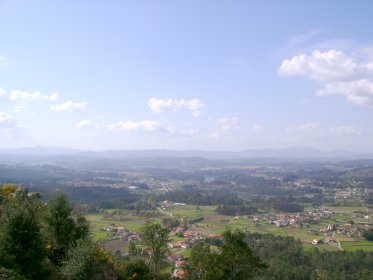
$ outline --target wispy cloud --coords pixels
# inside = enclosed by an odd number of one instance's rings
[[[235,130],[240,128],[240,122],[238,118],[239,117],[232,116],[234,117],[229,117],[217,118],[215,121],[217,126],[217,130],[220,132],[226,132],[231,130]]]
[[[0,57],[0,67],[5,67],[6,65],[5,57],[1,56]]]
[[[335,126],[330,128],[330,132],[339,135],[358,135],[362,134],[362,133],[361,129],[355,127],[349,126]]]
[[[155,113],[161,113],[167,111],[172,112],[176,112],[184,108],[190,110],[195,117],[199,116],[201,113],[200,109],[205,105],[198,99],[192,99],[188,100],[184,99],[175,99],[171,98],[167,99],[158,99],[154,97],[153,97],[149,99],[148,104],[149,108]]]
[[[16,123],[12,116],[6,113],[2,112],[0,112],[0,128],[14,128],[16,127]]]
[[[16,113],[22,113],[27,111],[26,108],[26,107],[19,105],[15,106],[14,105],[13,111]]]
[[[241,127],[239,118],[235,116],[230,116],[232,117],[223,117],[214,119],[210,119],[211,121],[215,123],[215,127],[214,131],[207,134],[207,137],[212,138],[220,138],[221,136],[228,135],[228,133],[239,130]]]
[[[253,125],[252,124],[252,129],[257,131],[262,129],[263,127],[263,125],[258,123],[257,123]]]
[[[51,105],[50,108],[53,111],[58,112],[62,112],[76,110],[83,109],[87,107],[87,103],[85,102],[74,102],[70,100],[71,101],[67,101],[61,104]]]
[[[50,95],[44,95],[40,92],[38,91],[34,92],[18,91],[12,91],[9,95],[9,100],[13,102],[20,102],[35,101],[39,100],[56,101],[58,98],[59,94],[57,93],[53,93]]]
[[[82,120],[74,125],[78,128],[87,128],[102,129],[115,132],[136,133],[157,133],[170,135],[191,136],[195,136],[198,132],[197,130],[180,128],[173,126],[167,125],[161,122],[151,120],[137,121],[133,121],[129,120],[125,121],[120,121],[112,123],[96,122],[89,120]]]
[[[290,38],[286,43],[279,51],[279,53],[287,53],[296,49],[297,49],[301,48],[311,40],[321,34],[325,32],[324,31],[319,29],[317,30],[310,30],[310,31],[299,34],[296,35]]]

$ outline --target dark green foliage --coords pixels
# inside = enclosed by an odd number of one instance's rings
[[[7,268],[12,269],[27,277],[40,280],[42,272],[42,268],[41,263],[45,257],[44,242],[43,244],[42,235],[40,231],[40,212],[42,205],[40,200],[28,196],[27,192],[23,190],[17,193],[11,202],[4,206],[4,210],[0,219],[0,264]]]
[[[223,205],[219,205],[216,209],[216,212],[223,215],[233,216],[240,215],[249,215],[254,214],[257,210],[256,208],[248,205],[238,204],[240,205],[235,205],[221,204]]]
[[[273,279],[276,280],[290,279],[311,280],[322,279],[326,280],[343,279],[355,280],[366,279],[373,279],[373,252],[358,251],[354,252],[348,252],[340,251],[338,252],[320,251],[316,248],[311,251],[305,251],[300,241],[290,237],[280,237],[267,234],[264,235],[255,233],[246,235],[246,239],[256,255],[259,256],[262,261],[268,265],[268,268],[261,273],[255,276],[254,279],[261,280]]]
[[[258,257],[254,256],[253,252],[245,241],[243,233],[236,231],[237,232],[226,231],[223,235],[223,243],[218,252],[211,251],[210,246],[206,243],[197,243],[192,249],[191,256],[186,263],[185,268],[189,279],[210,280],[233,280],[250,279],[262,269],[266,267],[261,262]]]
[[[368,229],[370,230],[365,231],[363,236],[364,236],[365,239],[369,241],[373,241],[373,229]]]
[[[118,271],[117,269],[118,279],[129,280],[127,279],[136,280],[148,280],[152,279],[152,277],[150,273],[149,266],[141,259],[136,259],[136,258],[128,261],[120,265],[120,269]]]
[[[61,271],[62,275],[64,275],[66,279],[71,280],[79,280],[90,279],[93,273],[94,267],[93,268],[94,259],[94,255],[97,248],[94,243],[93,243],[88,239],[82,239],[77,242],[77,245],[69,250],[66,259],[62,261]]]
[[[139,250],[137,248],[136,244],[133,242],[132,241],[129,245],[128,250],[130,256],[138,256],[139,254]]]
[[[253,253],[251,249],[245,241],[243,233],[238,231],[233,232],[229,231],[225,231],[223,235],[223,244],[221,248],[220,261],[222,264],[224,275],[224,279],[230,280],[251,279],[259,269],[264,268],[264,265],[261,263],[259,258],[253,255]]]
[[[56,264],[60,264],[61,260],[65,257],[69,248],[76,246],[78,240],[87,236],[89,232],[89,228],[88,223],[83,216],[75,214],[71,205],[63,194],[58,194],[47,202],[48,207],[45,216],[45,234],[48,241],[48,245],[50,248],[50,259]]]
[[[71,248],[67,253],[67,257],[62,262],[60,270],[65,279],[70,280],[86,280],[117,279],[117,274],[115,270],[115,262],[113,256],[108,253],[109,252],[104,251],[88,238],[78,239],[76,246]]]
[[[18,280],[26,280],[26,278],[22,276],[13,270],[7,269],[3,267],[0,266],[0,279]]]
[[[202,280],[223,279],[223,270],[219,262],[219,255],[216,253],[211,251],[210,247],[207,243],[199,242],[194,245],[192,249],[191,255],[186,263],[184,268],[187,272],[187,280]]]
[[[168,218],[170,217],[166,217],[162,219],[162,225],[167,228],[170,229],[177,227],[180,225],[180,221],[176,219]]]
[[[171,201],[190,204],[197,205],[214,205],[225,204],[230,205],[241,204],[243,203],[242,199],[238,198],[238,196],[229,192],[224,191],[214,192],[206,192],[208,191],[189,189],[191,190],[179,190],[167,192],[158,196],[157,199],[159,201],[169,200]]]

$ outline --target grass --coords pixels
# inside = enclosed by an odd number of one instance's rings
[[[350,251],[361,250],[373,252],[373,242],[369,241],[352,241],[348,242],[341,242],[341,244],[342,248],[346,251]]]

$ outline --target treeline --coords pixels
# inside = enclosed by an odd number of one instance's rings
[[[233,216],[246,215],[250,215],[255,213],[258,209],[252,206],[243,204],[236,205],[230,204],[220,204],[222,205],[218,205],[216,209],[217,213],[221,214],[222,215]]]
[[[305,251],[300,241],[290,237],[282,237],[265,234],[251,233],[253,234],[246,234],[246,240],[255,253],[268,267],[260,275],[256,275],[253,279],[262,280],[270,279],[277,280],[291,279],[308,280],[314,280],[318,279],[331,280],[339,279],[340,280],[364,280],[373,279],[373,252],[368,252],[360,250],[353,252],[337,251],[339,252],[321,251],[316,248],[309,251]]]
[[[98,187],[82,186],[77,187],[60,187],[60,190],[64,192],[70,201],[76,204],[84,204],[89,205],[89,209],[93,211],[100,208],[109,209],[113,208],[120,209],[129,209],[131,210],[136,209],[136,204],[140,200],[140,196],[130,192],[128,189],[120,188]],[[50,186],[44,188],[44,187],[35,186],[31,188],[32,191],[39,192],[47,195],[54,192],[50,190]]]
[[[242,199],[238,198],[237,195],[231,193],[226,191],[212,192],[207,192],[202,190],[191,188],[193,189],[187,189],[172,191],[161,194],[156,197],[157,201],[162,201],[169,200],[174,202],[190,204],[197,205],[218,205],[223,204],[228,205],[243,204]]]
[[[271,197],[267,198],[263,197],[254,197],[251,199],[251,203],[254,207],[265,210],[270,211],[277,210],[275,211],[286,212],[301,212],[305,211],[303,206],[299,204],[294,202],[296,200],[291,196],[284,196],[282,197]]]
[[[219,248],[217,250],[213,250],[209,242],[198,243],[193,246],[191,254],[185,265],[188,280],[245,279],[265,280],[269,279],[274,280],[315,280],[319,279],[328,280],[368,280],[373,279],[373,252],[366,252],[361,250],[354,252],[347,252],[341,251],[335,252],[325,251],[321,251],[316,248],[306,252],[301,242],[291,237],[280,237],[269,234],[249,233],[245,234],[240,232],[225,232],[221,243],[213,244]]]

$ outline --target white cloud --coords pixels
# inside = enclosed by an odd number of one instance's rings
[[[16,126],[16,124],[14,120],[9,114],[2,112],[0,112],[0,128],[15,128]]]
[[[166,111],[176,112],[183,108],[190,110],[195,117],[199,116],[201,113],[200,109],[204,106],[202,102],[198,99],[193,99],[189,100],[183,99],[175,99],[171,98],[167,99],[158,99],[154,97],[153,97],[149,99],[148,104],[151,110],[155,113],[160,113]]]
[[[231,130],[235,130],[240,128],[240,123],[238,118],[236,117],[222,117],[224,118],[219,118],[214,121],[216,122],[218,131],[225,132]]]
[[[167,126],[166,129],[167,133],[171,134],[172,135],[192,136],[194,136],[198,134],[198,130],[190,129],[182,129],[170,126]]]
[[[88,120],[82,120],[75,124],[76,127],[80,128],[89,127],[93,127],[94,125],[94,123],[92,121]]]
[[[119,121],[114,123],[94,122],[90,120],[83,120],[75,124],[75,127],[80,128],[87,128],[104,129],[110,131],[118,132],[135,133],[158,133],[170,135],[191,136],[197,135],[198,131],[197,130],[180,128],[172,126],[170,126],[160,122],[150,120],[138,121]]]
[[[320,124],[311,122],[308,123],[300,124],[296,127],[298,130],[307,131],[311,131],[319,128],[320,126]]]
[[[57,101],[57,100],[59,97],[59,93],[55,92],[53,93],[49,96],[44,96],[45,99],[49,101]]]
[[[58,93],[53,93],[52,95],[48,96],[49,95],[44,95],[40,92],[39,91],[33,92],[20,91],[16,90],[18,91],[12,91],[9,95],[8,97],[10,101],[15,102],[19,102],[36,101],[40,100],[55,101],[58,99]]]
[[[5,59],[3,56],[0,56],[0,67],[5,67],[6,66]]]
[[[308,32],[296,35],[289,39],[284,47],[279,50],[279,53],[284,53],[293,50],[302,46],[309,41],[318,35],[319,35],[325,31],[322,30],[310,30]]]
[[[361,130],[355,127],[347,126],[338,126],[336,127],[332,127],[330,128],[330,132],[331,132],[338,135],[359,135],[361,134]]]
[[[315,92],[317,96],[338,95],[342,95],[346,97],[348,101],[354,103],[358,105],[373,105],[373,82],[368,79],[363,79],[359,80],[345,82],[336,82],[327,84],[321,89]]]
[[[136,132],[152,132],[159,131],[160,129],[164,130],[166,126],[162,123],[156,121],[152,121],[148,120],[135,122],[136,121],[121,121],[113,123],[106,124],[102,122],[95,122],[88,120],[83,120],[75,124],[76,127],[81,128],[88,128],[105,129],[113,131]]]
[[[15,113],[22,113],[26,111],[26,108],[23,106],[18,105],[14,107],[13,110]]]
[[[86,108],[87,104],[86,102],[74,102],[70,100],[63,103],[62,104],[52,105],[50,107],[51,110],[57,112],[70,111],[78,109],[82,109]]]
[[[282,63],[278,70],[280,75],[297,76],[305,76],[312,80],[321,81],[328,81],[350,79],[366,72],[372,74],[371,64],[367,63],[359,63],[353,58],[341,51],[333,50],[333,49],[326,52],[322,52],[318,50],[313,51],[311,55],[302,54],[291,58],[292,59],[285,59]]]
[[[6,90],[5,90],[1,88],[0,89],[0,102],[2,100],[6,100],[7,98],[7,94]]]
[[[208,139],[209,138],[215,138],[213,139],[219,138],[223,136],[227,136],[229,132],[236,131],[241,128],[239,118],[235,116],[231,116],[233,117],[223,117],[209,120],[212,121],[215,123],[215,129],[214,131],[207,134]]]
[[[348,101],[360,105],[373,105],[373,56],[368,50],[372,48],[368,48],[351,54],[347,54],[342,51],[332,49],[325,52],[318,50],[313,51],[311,55],[301,54],[284,60],[278,70],[279,75],[286,76],[304,76],[311,80],[318,81],[321,85],[321,89],[316,91],[316,96],[340,95],[345,96]]]
[[[300,124],[288,127],[286,131],[287,133],[299,135],[306,135],[310,137],[322,137],[324,138],[336,136],[360,136],[364,134],[361,129],[356,127],[350,126],[345,125],[333,126],[312,122]]]
[[[110,130],[117,131],[136,132],[140,131],[147,132],[153,132],[160,128],[163,128],[164,126],[163,124],[156,121],[151,121],[147,120],[145,121],[141,121],[137,122],[131,121],[122,121],[108,125],[107,124],[107,128]]]
[[[260,124],[254,124],[252,127],[253,130],[260,130],[264,127]]]

